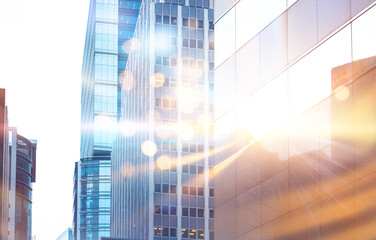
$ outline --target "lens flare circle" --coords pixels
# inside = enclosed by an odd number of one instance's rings
[[[149,156],[153,156],[155,155],[157,151],[157,147],[155,143],[152,141],[148,140],[144,142],[143,143],[141,147],[141,149],[144,155]]]

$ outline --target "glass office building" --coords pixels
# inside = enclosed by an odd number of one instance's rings
[[[120,101],[118,77],[123,72],[128,55],[127,48],[127,41],[132,37],[141,3],[139,0],[91,0],[90,5],[85,44],[84,56],[82,70],[81,113],[82,128],[81,133],[81,147],[80,160],[77,167],[77,184],[75,188],[76,202],[74,209],[74,238],[79,239],[100,239],[101,236],[110,236],[110,200],[111,194],[110,187],[111,171],[110,173],[111,161],[110,156],[120,110]]]
[[[127,65],[122,83],[122,101],[119,133],[114,146],[112,161],[111,237],[133,239],[214,239],[214,183],[209,170],[214,164],[214,157],[211,152],[214,146],[213,130],[210,123],[213,116],[214,52],[213,19],[214,21],[213,1],[205,0],[188,1],[180,0],[171,1],[143,1]]]
[[[5,90],[0,88],[0,197],[1,201],[0,208],[0,240],[32,240],[32,185],[35,181],[36,159],[36,154],[37,142],[34,140],[29,140],[18,134],[16,128],[8,127],[7,110],[5,103]]]
[[[220,0],[216,2],[215,17],[216,40],[215,79],[215,145],[217,150],[215,173],[215,239],[375,239],[375,190],[376,162],[375,158],[376,144],[375,126],[376,50],[375,46],[376,36],[376,2],[372,0],[304,0],[292,1],[262,0],[255,1],[247,0],[234,1]]]

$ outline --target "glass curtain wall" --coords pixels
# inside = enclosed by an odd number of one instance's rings
[[[375,86],[376,51],[374,44],[376,29],[373,23],[376,18],[375,1],[352,1],[348,0],[326,1],[298,0],[291,5],[286,1],[287,10],[281,10],[264,28],[249,34],[243,45],[238,46],[236,41],[230,40],[232,51],[220,53],[216,66],[216,95],[215,106],[216,149],[221,149],[216,155],[215,182],[215,221],[216,239],[374,239],[375,219],[369,216],[374,215],[375,203],[369,200],[375,196],[372,182],[375,178],[375,161],[374,157],[376,142],[374,131],[375,120],[374,107],[376,101],[373,93]],[[229,25],[240,30],[227,37],[236,39],[249,31],[237,19],[242,17],[242,10],[237,9],[244,4],[251,4],[251,1],[241,0],[229,10],[229,2],[220,1],[223,10],[217,14],[217,32],[225,31]]]

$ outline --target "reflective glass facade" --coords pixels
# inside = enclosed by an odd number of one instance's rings
[[[228,1],[218,1],[216,11],[216,33],[227,32],[233,29],[238,29],[226,38],[232,39],[227,42],[216,41],[216,58],[215,81],[215,144],[217,151],[215,173],[215,239],[374,239],[375,217],[375,208],[374,197],[375,161],[374,157],[376,142],[374,130],[375,118],[374,106],[376,102],[374,91],[376,75],[376,52],[374,47],[376,10],[374,1],[337,0],[333,1],[313,0],[281,1],[272,5],[271,1],[255,1],[241,0],[236,3]],[[264,25],[252,30],[242,25],[258,15],[243,15],[243,6],[252,5],[269,13],[260,17]],[[270,13],[275,14],[268,20],[263,19]],[[223,50],[229,43],[232,50]],[[264,2],[271,3],[262,8]]]
[[[213,1],[200,0],[196,1],[167,1],[161,2],[143,1],[127,65],[121,82],[122,86],[121,115],[119,133],[114,146],[112,161],[111,237],[132,239],[214,239],[214,183],[209,170],[214,164],[214,157],[211,153],[214,143],[212,128],[214,92],[214,45],[213,24],[214,18]]]
[[[90,5],[82,71],[81,116],[82,129],[81,134],[81,152],[80,161],[77,167],[77,178],[74,195],[76,196],[74,210],[74,239],[98,239],[105,236],[110,236],[110,199],[111,195],[110,186],[111,175],[110,171],[111,161],[110,156],[120,110],[120,100],[118,78],[122,74],[128,55],[127,49],[125,47],[133,34],[140,5],[140,1],[108,0],[91,0]]]

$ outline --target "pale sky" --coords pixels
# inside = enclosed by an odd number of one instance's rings
[[[0,0],[0,88],[6,88],[6,99],[9,110],[9,120],[11,126],[17,127],[19,134],[38,141],[36,182],[33,187],[33,233],[37,240],[54,240],[67,228],[71,226],[72,220],[72,199],[74,162],[79,160],[80,126],[80,88],[82,59],[86,29],[89,0],[67,0],[63,1],[53,0]]]

